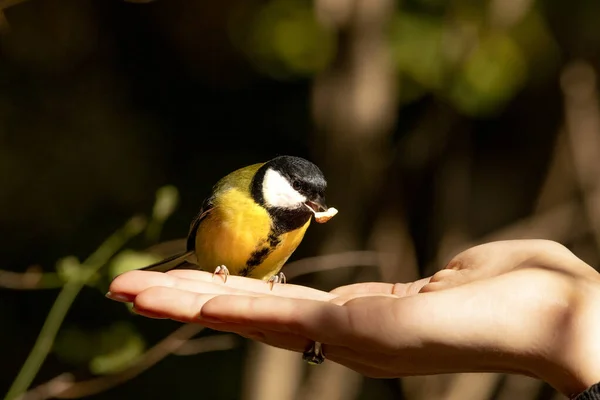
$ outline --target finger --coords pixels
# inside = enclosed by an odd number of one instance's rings
[[[468,283],[477,279],[477,270],[453,269],[443,269],[436,272],[431,278],[429,282],[421,288],[419,292],[422,293],[437,291],[459,286],[463,284]]]
[[[109,286],[109,290],[106,296],[116,301],[131,302],[139,292],[150,286],[169,286],[170,279],[167,274],[151,271],[139,271],[135,270],[123,273],[112,280]]]
[[[166,287],[189,291],[197,293],[214,294],[241,294],[252,295],[250,291],[219,285],[178,278],[162,273],[142,271],[132,271],[118,277],[110,284],[108,297],[115,300],[128,302],[132,301],[138,294],[151,287]]]
[[[224,285],[231,287],[264,294],[274,294],[289,297],[324,300],[328,300],[334,297],[332,294],[305,286],[286,283],[275,283],[271,290],[271,286],[268,282],[258,279],[232,275],[228,275],[226,282],[213,276],[213,274],[204,271],[180,269],[182,270],[173,270],[166,273],[171,276],[203,282]]]
[[[136,296],[133,302],[134,307],[139,314],[143,315],[148,314],[157,317],[161,317],[173,319],[182,322],[200,322],[197,318],[202,307],[205,303],[219,294],[213,293],[208,294],[202,293],[196,293],[179,289],[160,286],[154,286],[142,291]]]
[[[160,286],[185,290],[197,293],[222,294],[245,294],[250,295],[254,293],[269,294],[276,294],[280,296],[328,300],[334,297],[334,295],[321,291],[301,286],[282,284],[275,284],[272,291],[267,283],[256,279],[244,278],[236,280],[232,283],[229,279],[226,284],[215,278],[215,282],[193,279],[185,279],[186,276],[197,278],[197,274],[176,274],[147,271],[130,271],[115,278],[110,284],[108,297],[115,300],[130,302],[141,292],[151,287]],[[257,291],[252,289],[261,289]]]
[[[202,307],[199,318],[244,324],[255,328],[297,334],[311,340],[323,342],[334,342],[344,345],[354,334],[348,320],[347,311],[344,307],[327,302],[303,299],[280,298],[273,296],[252,297],[246,296],[217,296],[207,301]]]
[[[139,315],[147,315],[153,318],[168,318],[183,322],[210,323],[221,322],[239,324],[244,324],[251,327],[262,329],[270,329],[274,328],[290,332],[290,326],[297,324],[294,322],[287,326],[283,324],[271,323],[255,319],[256,314],[238,315],[238,311],[246,312],[237,305],[246,303],[248,299],[261,298],[250,295],[221,295],[225,300],[221,306],[217,305],[210,308],[217,308],[218,316],[213,316],[209,314],[201,313],[206,303],[220,295],[219,293],[198,293],[161,286],[148,288],[137,295],[134,300],[134,307]],[[255,294],[255,296],[264,296],[272,299],[272,307],[267,310],[276,321],[281,309],[278,305],[283,301],[288,300],[299,302],[297,311],[303,312],[311,312],[306,307],[302,308],[303,302],[313,302],[329,308],[342,308],[325,302],[300,299],[288,299],[280,297]],[[320,329],[315,325],[312,330]],[[293,332],[301,335],[303,332]],[[312,307],[317,310],[317,305]],[[227,316],[231,316],[228,320]]]
[[[155,319],[167,319],[169,318],[163,315],[154,313],[149,311],[136,309],[135,307],[132,307],[131,310],[134,313],[148,318]]]
[[[395,284],[379,282],[358,283],[339,287],[331,291],[330,293],[338,295],[367,294],[365,293],[380,294],[389,294],[401,297],[417,294],[423,286],[429,282],[430,278],[424,278],[422,279],[408,283],[395,283]]]
[[[420,293],[425,293],[439,291],[444,289],[448,289],[451,287],[450,286],[443,282],[433,282],[426,285],[421,288]]]
[[[306,351],[313,342],[302,335],[292,332],[282,332],[258,327],[241,323],[227,322],[217,322],[212,319],[198,318],[199,311],[207,302],[215,298],[215,295],[199,294],[163,287],[152,287],[142,292],[136,297],[134,306],[139,315],[146,315],[152,318],[168,318],[185,323],[194,322],[215,330],[226,332],[230,332],[280,348],[300,352]],[[331,345],[331,356],[335,358],[338,353],[344,355],[347,361],[349,357],[356,357],[354,352],[348,349],[340,350],[342,346]],[[230,305],[230,300],[225,303]],[[335,340],[334,336],[329,340]],[[334,343],[330,341],[325,343]]]

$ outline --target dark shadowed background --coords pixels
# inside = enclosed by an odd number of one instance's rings
[[[438,271],[454,255],[469,246],[490,240],[532,237],[558,240],[594,267],[600,258],[600,208],[596,174],[600,169],[600,118],[596,77],[600,64],[600,1],[467,0],[316,0],[126,1],[106,0],[0,0],[0,255],[0,389],[16,394],[30,388],[29,399],[63,398],[352,399],[562,399],[544,384],[529,378],[491,374],[462,374],[387,380],[367,379],[332,363],[307,369],[297,354],[272,349],[235,337],[136,316],[123,305],[103,298],[109,281],[116,273],[152,262],[145,250],[159,242],[183,237],[211,184],[231,170],[284,153],[309,158],[322,168],[329,182],[328,203],[341,211],[325,225],[314,224],[290,261],[326,255],[294,270],[306,272],[292,281],[326,289],[363,280],[407,281]],[[117,232],[91,259],[85,259]]]

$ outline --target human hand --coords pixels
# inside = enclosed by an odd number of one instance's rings
[[[151,317],[198,323],[216,330],[233,332],[274,346],[302,352],[314,341],[321,341],[327,358],[369,376],[388,377],[464,372],[508,372],[525,374],[545,380],[567,395],[579,392],[600,380],[598,364],[600,327],[596,317],[600,309],[600,281],[596,272],[559,244],[547,241],[525,240],[490,243],[472,248],[455,257],[445,269],[428,278],[406,284],[366,283],[344,286],[329,293],[291,284],[275,285],[272,292],[265,282],[231,275],[225,284],[210,273],[186,270],[172,271],[166,274],[133,270],[116,278],[110,286],[111,298],[123,301],[132,301],[138,313]]]

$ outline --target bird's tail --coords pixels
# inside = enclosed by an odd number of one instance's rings
[[[139,270],[149,271],[166,272],[177,268],[189,262],[189,258],[194,255],[194,251],[188,251],[173,255],[158,262],[145,267]]]

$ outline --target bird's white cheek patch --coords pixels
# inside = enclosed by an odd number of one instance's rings
[[[263,182],[263,195],[266,205],[273,207],[293,209],[299,207],[306,201],[306,197],[301,194],[293,188],[286,178],[276,171],[271,169],[268,169],[265,174]]]

